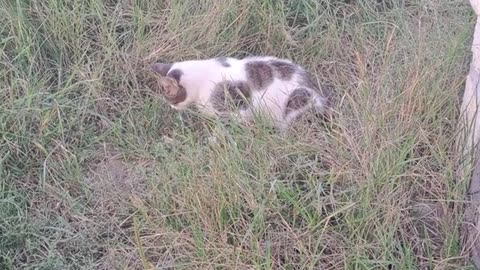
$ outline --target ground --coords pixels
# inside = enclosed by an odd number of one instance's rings
[[[203,1],[81,0],[17,1],[0,0],[0,269],[470,269],[461,233],[466,183],[455,171],[461,157],[454,146],[460,99],[468,67],[474,16],[466,0],[373,1],[309,0],[262,1],[248,0]],[[145,87],[146,67],[157,60],[170,61],[224,56],[241,57],[249,55],[271,55],[291,59],[314,73],[319,81],[330,86],[334,108],[330,123],[315,122],[309,127],[302,121],[286,136],[277,135],[259,122],[256,126],[223,125],[190,112],[180,115]],[[216,144],[207,143],[210,136],[216,136]]]

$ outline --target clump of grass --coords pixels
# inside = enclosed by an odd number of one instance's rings
[[[453,146],[459,104],[457,97],[463,86],[473,16],[467,3],[460,1],[398,1],[155,1],[0,1],[0,247],[0,267],[6,269],[68,269],[72,268],[115,269],[175,268],[186,269],[371,269],[408,269],[412,268],[465,269],[469,267],[458,233],[462,220],[462,201],[465,182],[453,178],[459,157]],[[145,67],[154,60],[174,61],[223,55],[237,57],[253,54],[266,54],[289,58],[305,66],[323,83],[331,85],[335,110],[332,122],[325,124],[300,122],[288,137],[278,136],[259,124],[251,128],[233,124],[227,127],[189,112],[181,117],[146,89]],[[206,137],[215,136],[218,144],[207,144]]]

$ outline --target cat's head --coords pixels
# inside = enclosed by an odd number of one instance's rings
[[[183,110],[188,106],[187,97],[187,92],[185,87],[182,83],[181,78],[183,74],[182,70],[178,69],[172,69],[173,64],[158,63],[154,63],[151,67],[151,69],[155,75],[153,80],[150,84],[150,87],[158,94],[162,95],[174,109],[179,110]]]

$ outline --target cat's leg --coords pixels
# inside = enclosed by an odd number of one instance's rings
[[[242,123],[248,119],[247,115],[243,115],[240,111],[231,112],[233,111],[229,111],[225,112],[218,112],[215,119],[213,129],[207,139],[208,143],[211,145],[215,145],[217,146],[222,144],[226,139],[231,142],[235,144],[234,141],[228,139],[228,131],[232,125],[234,125],[238,123]]]
[[[324,112],[326,107],[327,107],[327,101],[325,98],[318,94],[313,95],[312,106],[317,112],[322,113]]]
[[[236,119],[239,119],[241,123],[247,124],[253,120],[253,114],[251,110],[247,109],[243,110],[237,111],[235,116],[239,118]]]
[[[289,131],[290,123],[286,121],[279,121],[275,123],[275,126],[279,133],[281,137],[285,137]]]
[[[304,108],[300,108],[302,109],[297,109],[294,111],[289,112],[289,114],[284,117],[284,119],[279,126],[280,133],[282,134],[286,134],[290,127],[291,127],[295,120],[296,120],[307,110]]]

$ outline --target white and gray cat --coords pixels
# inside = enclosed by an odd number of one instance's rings
[[[261,113],[273,121],[274,126],[284,132],[298,116],[310,109],[324,114],[327,109],[327,98],[322,94],[322,90],[305,69],[289,60],[266,56],[257,56],[242,59],[228,58],[215,58],[203,60],[195,60],[172,63],[156,63],[151,66],[157,75],[156,88],[172,107],[179,111],[194,106],[207,115],[216,116],[238,117],[242,121],[252,121],[257,113]]]

